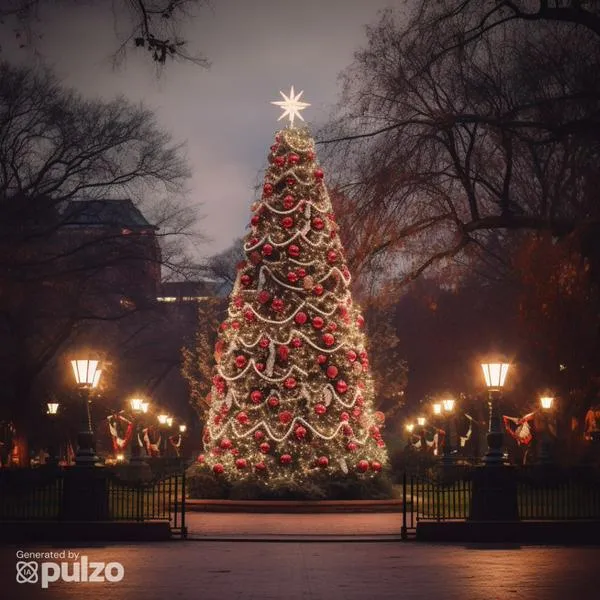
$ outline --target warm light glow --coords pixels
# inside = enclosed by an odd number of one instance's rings
[[[405,425],[405,429],[410,433],[412,433],[414,429],[414,424],[412,423],[410,423]]]
[[[173,423],[173,419],[172,417],[168,417],[166,421],[167,426],[170,427],[171,427]]]
[[[159,414],[157,417],[159,424],[163,425],[167,424],[168,416],[167,414]]]
[[[83,386],[93,386],[97,369],[99,364],[99,360],[81,359],[71,360],[71,363],[75,378],[77,384]]]
[[[52,415],[57,414],[58,409],[59,407],[59,403],[55,402],[48,402],[47,405],[47,413]]]
[[[420,426],[424,426],[426,423],[426,418],[424,417],[418,417],[417,420],[417,424]]]
[[[551,409],[553,404],[554,398],[549,396],[542,396],[544,397],[540,397],[540,402],[543,409],[547,410]]]
[[[91,387],[93,388],[97,388],[99,384],[100,378],[102,373],[102,369],[97,369],[94,375]]]
[[[296,96],[295,94],[293,85],[291,89],[289,96],[286,96],[281,90],[280,93],[284,100],[282,101],[272,101],[271,103],[278,106],[284,110],[283,114],[279,117],[278,121],[288,116],[290,121],[290,126],[293,127],[294,123],[294,118],[297,116],[300,120],[305,121],[299,111],[303,110],[311,104],[299,101],[304,91],[300,91]]]
[[[180,434],[181,433],[185,433],[187,429],[187,426],[185,424],[181,424],[179,427]]]
[[[433,413],[436,415],[440,415],[442,411],[442,407],[441,403],[434,403],[433,406]]]
[[[442,404],[445,412],[452,412],[454,409],[455,404],[455,400],[452,398],[447,398],[442,401]]]
[[[129,402],[130,402],[131,408],[134,412],[143,412],[143,408],[144,402],[142,399],[138,398],[131,398]]]
[[[481,366],[485,377],[486,385],[490,390],[499,389],[504,386],[508,370],[510,365],[507,363],[495,362],[497,363],[482,363]]]
[[[143,413],[147,413],[147,412],[149,408],[149,402],[147,401],[142,401],[141,410]]]
[[[117,454],[116,456],[116,460],[119,462],[123,462],[125,457],[124,458],[124,454]]]

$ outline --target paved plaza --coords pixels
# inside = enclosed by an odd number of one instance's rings
[[[390,598],[433,600],[440,598],[447,600],[557,600],[598,597],[597,567],[600,549],[593,548],[427,545],[414,542],[288,542],[174,541],[151,544],[120,544],[89,547],[64,546],[52,548],[40,545],[0,547],[0,598],[8,600],[88,600],[237,600],[321,600],[378,600]],[[58,551],[64,549],[80,552],[90,561],[121,562],[125,575],[119,583],[50,583],[48,589],[42,590],[39,583],[16,583],[17,550]]]

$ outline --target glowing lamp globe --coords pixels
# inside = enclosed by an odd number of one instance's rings
[[[147,413],[149,406],[149,402],[147,401],[142,401],[141,410],[143,413]]]
[[[505,382],[508,371],[510,365],[508,363],[498,362],[491,362],[489,363],[482,363],[481,365],[485,379],[486,385],[489,390],[499,390],[504,387]]]
[[[47,414],[53,415],[57,414],[58,409],[59,407],[59,403],[55,402],[48,402],[47,405]]]
[[[168,415],[163,413],[158,415],[157,418],[160,425],[166,425],[169,418],[169,416]]]
[[[70,360],[72,367],[76,383],[81,386],[86,387],[93,387],[99,364],[99,360],[81,359]]]
[[[173,425],[173,417],[168,417],[166,421],[167,426],[170,427]]]
[[[187,429],[187,426],[185,424],[181,424],[179,427],[180,434],[181,433],[185,433]]]
[[[116,461],[119,462],[123,462],[125,458],[124,455],[125,454],[117,454],[116,457]]]
[[[102,369],[97,369],[94,375],[93,380],[91,386],[94,389],[98,387],[100,379],[102,373]]]
[[[452,398],[447,398],[442,401],[443,408],[445,412],[449,413],[453,411],[454,409],[455,404],[455,400]]]
[[[434,415],[440,415],[442,411],[442,404],[440,403],[434,403],[433,406],[433,411]]]
[[[138,398],[131,398],[129,402],[130,402],[131,409],[135,412],[143,412],[143,408],[144,402],[142,399]]]
[[[540,402],[543,409],[545,410],[549,410],[552,408],[553,404],[554,398],[549,396],[544,396],[540,398]]]
[[[405,429],[410,433],[412,433],[414,429],[414,424],[412,423],[410,423],[405,425]]]
[[[423,426],[426,424],[426,418],[424,417],[418,417],[417,420],[417,424],[422,427]]]

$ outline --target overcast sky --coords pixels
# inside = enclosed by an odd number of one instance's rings
[[[106,5],[91,7],[85,3],[65,11],[54,10],[43,14],[44,38],[39,46],[41,53],[63,81],[88,96],[111,98],[120,93],[134,101],[142,101],[156,112],[160,125],[170,132],[176,141],[186,141],[192,174],[190,199],[202,203],[203,229],[213,239],[200,250],[205,257],[224,249],[245,232],[257,177],[261,177],[274,133],[283,122],[276,123],[281,111],[269,102],[280,99],[279,90],[289,91],[290,85],[304,92],[303,100],[312,103],[302,114],[314,131],[326,120],[339,92],[337,76],[352,60],[353,52],[365,43],[365,25],[378,20],[378,11],[387,6],[404,7],[404,0],[213,0],[212,8],[202,10],[198,19],[185,29],[191,47],[202,51],[212,63],[210,71],[188,64],[170,64],[158,81],[149,58],[129,52],[126,64],[116,72],[112,67],[109,57],[116,45],[113,18]],[[14,56],[14,51],[4,43],[4,57]]]

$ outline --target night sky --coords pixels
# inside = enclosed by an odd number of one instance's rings
[[[224,249],[236,238],[244,234],[256,183],[260,181],[274,133],[285,121],[277,122],[281,111],[269,101],[280,100],[279,89],[289,93],[290,84],[305,92],[302,99],[312,104],[302,114],[314,132],[326,120],[339,93],[338,74],[351,63],[354,51],[365,43],[365,25],[377,21],[379,9],[389,6],[402,10],[405,0],[214,0],[211,8],[202,9],[197,20],[182,30],[192,50],[200,50],[213,63],[209,71],[190,64],[170,63],[159,79],[151,61],[144,51],[132,49],[120,70],[114,71],[109,55],[119,46],[114,34],[115,25],[108,1],[91,6],[85,4],[62,10],[55,7],[41,13],[44,38],[39,43],[40,54],[64,82],[87,96],[111,98],[120,93],[133,101],[142,101],[156,112],[159,124],[178,141],[185,141],[193,175],[190,185],[190,202],[202,204],[202,229],[212,239],[201,248],[201,254],[207,256]],[[12,39],[5,39],[1,56],[12,61],[32,60],[31,53],[17,49]]]

